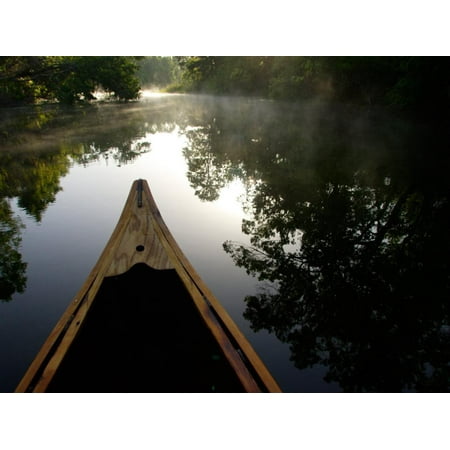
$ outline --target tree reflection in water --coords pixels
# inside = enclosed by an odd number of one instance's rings
[[[269,216],[262,210],[245,229],[252,236],[253,249],[228,243],[224,246],[238,264],[261,279],[276,282],[276,289],[247,298],[246,317],[256,330],[266,328],[291,345],[292,357],[298,367],[303,368],[319,363],[328,367],[327,381],[338,381],[344,390],[399,391],[404,389],[433,390],[448,390],[449,335],[445,326],[448,322],[448,265],[449,243],[446,230],[450,229],[448,203],[440,198],[429,197],[416,191],[405,192],[395,202],[384,202],[382,193],[367,192],[364,188],[326,185],[315,203],[299,205],[289,218],[284,209],[280,211],[285,218],[275,217],[273,206]],[[304,232],[296,250],[287,250],[283,247],[289,243],[290,231],[296,226]],[[280,233],[280,239],[276,241],[267,236],[268,227]]]
[[[326,381],[338,383],[344,391],[396,392],[405,391],[448,391],[450,370],[449,295],[450,213],[447,157],[438,150],[449,142],[433,128],[428,134],[423,128],[419,133],[403,123],[378,118],[377,114],[367,113],[368,120],[347,116],[345,109],[323,110],[319,108],[304,114],[300,112],[264,118],[254,114],[226,114],[216,111],[209,123],[186,134],[190,144],[184,155],[188,158],[189,178],[198,195],[207,199],[215,199],[220,188],[235,176],[242,177],[248,188],[248,211],[252,219],[243,221],[243,231],[251,237],[251,247],[231,242],[224,242],[224,248],[237,264],[270,285],[256,295],[247,296],[245,315],[255,331],[265,329],[290,344],[291,358],[300,370],[318,364],[327,368]]]
[[[25,276],[27,264],[22,261],[22,256],[19,250],[21,239],[20,230],[22,226],[20,220],[12,215],[9,205],[6,200],[2,199],[0,201],[0,301],[10,301],[14,292],[22,292],[25,288],[27,280]]]
[[[88,164],[101,158],[112,158],[119,166],[150,150],[146,134],[177,129],[186,136],[188,144],[183,153],[187,161],[189,182],[200,199],[209,201],[217,199],[223,186],[237,177],[247,186],[249,219],[243,222],[243,229],[251,238],[251,248],[230,242],[223,244],[236,263],[269,284],[265,291],[246,298],[246,316],[254,330],[267,329],[290,346],[292,359],[300,369],[319,364],[327,368],[326,380],[337,382],[344,391],[449,391],[450,334],[449,307],[450,273],[448,259],[450,248],[448,131],[434,126],[427,133],[422,129],[372,113],[348,113],[347,108],[316,104],[304,107],[255,100],[223,101],[203,99],[197,103],[190,98],[187,108],[171,108],[171,118],[166,107],[152,108],[151,121],[144,105],[119,105],[66,111],[41,109],[15,126],[16,115],[4,127],[0,124],[1,151],[0,162],[0,293],[4,301],[25,288],[25,266],[20,257],[20,225],[12,215],[8,199],[17,198],[19,205],[38,222],[60,189],[59,181],[73,163]]]
[[[328,368],[325,380],[338,382],[344,391],[448,391],[450,351],[449,312],[450,274],[448,258],[450,251],[450,211],[448,181],[440,162],[412,168],[407,176],[399,177],[398,172],[406,167],[389,165],[378,177],[363,170],[335,170],[332,176],[319,170],[314,180],[297,179],[291,176],[281,184],[261,182],[252,200],[253,219],[244,223],[244,231],[251,236],[252,248],[227,242],[223,246],[236,263],[260,279],[272,282],[272,288],[246,299],[245,317],[249,320],[254,330],[267,329],[281,340],[290,344],[292,359],[300,370],[318,363]],[[286,158],[284,176],[288,175],[290,160]]]
[[[139,115],[128,114],[119,108],[115,110],[117,117],[109,115],[105,117],[97,109],[88,107],[81,110],[50,105],[46,108],[40,107],[20,109],[7,112],[0,122],[0,142],[2,146],[0,154],[0,301],[10,301],[15,293],[22,293],[26,287],[26,263],[22,261],[20,250],[22,225],[18,217],[14,217],[11,209],[10,200],[16,198],[18,206],[23,209],[37,222],[41,222],[44,213],[49,205],[55,201],[57,193],[61,190],[60,179],[68,173],[73,162],[85,164],[102,159],[112,158],[118,165],[126,164],[149,150],[150,144],[143,139],[147,132],[144,122]]]

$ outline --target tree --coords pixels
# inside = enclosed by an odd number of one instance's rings
[[[82,100],[90,100],[94,98],[93,94],[98,89],[102,89],[120,99],[135,99],[139,94],[140,86],[136,76],[139,58],[118,56],[96,56],[28,57],[0,57],[0,103],[7,104],[20,102],[31,103],[40,99],[55,100],[66,103],[71,103]]]
[[[434,121],[450,115],[450,57],[428,57],[406,56],[393,57],[373,56],[360,56],[356,57],[338,56],[328,57],[298,56],[284,57],[256,56],[252,57],[196,56],[178,58],[187,90],[204,91],[212,93],[267,96],[276,99],[300,100],[310,98],[325,98],[347,103],[354,103],[362,105],[380,105],[400,111],[406,111]]]
[[[178,66],[175,62],[173,58],[169,57],[153,56],[146,56],[139,63],[138,77],[141,85],[146,87],[159,86],[159,87],[166,86],[178,80],[179,74]]]

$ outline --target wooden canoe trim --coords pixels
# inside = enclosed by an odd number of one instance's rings
[[[161,240],[167,242],[167,252],[174,252],[174,259],[179,263],[179,267],[175,267],[179,275],[190,292],[197,291],[203,296],[203,302],[196,302],[197,306],[202,309],[200,303],[205,304],[205,299],[209,304],[208,313],[210,313],[212,308],[219,317],[238,345],[264,382],[269,392],[281,392],[280,388],[262,361],[253,348],[218,300],[203,281],[197,273],[178,245],[162,218],[147,183],[144,183],[144,188],[146,192],[146,197],[149,201],[152,219],[157,222],[157,226],[154,227],[157,232],[162,234]],[[188,283],[195,285],[195,289],[189,289]],[[216,327],[212,327],[213,334]]]
[[[76,335],[102,283],[104,277],[124,273],[137,263],[143,262],[156,269],[175,269],[191,296],[204,321],[215,337],[247,392],[281,392],[279,387],[259,357],[225,310],[201,279],[183,253],[164,222],[145,180],[136,180],[133,184],[118,222],[102,254],[78,293],[52,331],[16,389],[16,392],[45,392],[47,388]],[[245,355],[244,360],[239,353]]]

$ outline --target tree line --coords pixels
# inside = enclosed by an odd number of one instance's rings
[[[114,56],[107,57],[103,56],[23,56],[13,57],[0,57],[0,104],[34,103],[40,100],[58,101],[65,103],[72,103],[79,100],[93,100],[94,92],[100,87],[105,91],[120,99],[132,99],[138,96],[141,84],[135,75],[138,68],[139,58],[132,57]]]
[[[450,85],[450,58],[443,57],[397,56],[393,57],[375,56],[217,56],[148,57],[108,56],[0,56],[0,105],[20,103],[33,103],[39,100],[54,100],[66,103],[93,99],[95,91],[100,88],[118,99],[128,100],[138,98],[141,87],[154,86],[164,86],[167,91],[198,92],[229,95],[249,95],[281,100],[301,100],[315,98],[356,103],[366,105],[383,105],[406,111],[421,112],[428,116],[440,117],[449,115]]]
[[[291,99],[295,100],[318,98],[373,105],[377,104],[403,110],[412,111],[430,108],[438,114],[449,112],[450,82],[450,59],[446,57],[396,56],[395,57],[373,56],[336,56],[332,57],[268,56],[235,57],[231,56],[198,56],[176,58],[182,70],[182,88],[186,90],[225,94],[257,95],[274,99]]]

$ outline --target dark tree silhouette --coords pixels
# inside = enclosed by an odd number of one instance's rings
[[[26,285],[27,279],[25,274],[27,265],[22,259],[19,249],[21,241],[21,236],[20,232],[22,225],[18,218],[14,217],[6,200],[0,199],[0,301],[10,301],[14,293],[18,292],[20,293],[24,291]]]

